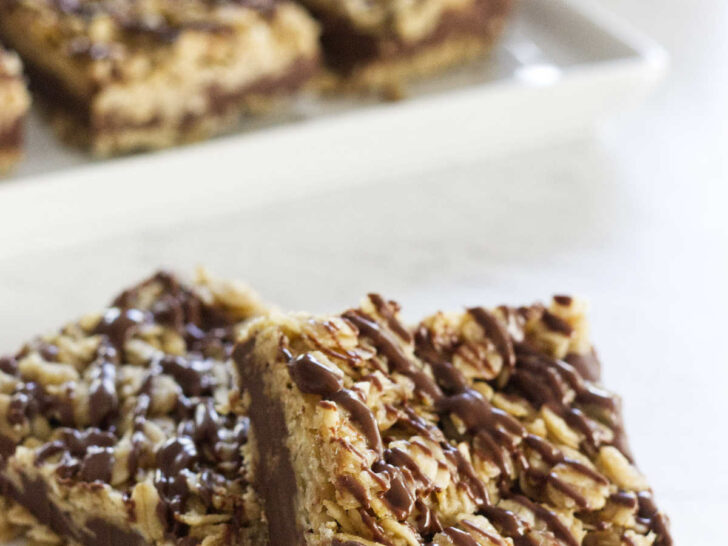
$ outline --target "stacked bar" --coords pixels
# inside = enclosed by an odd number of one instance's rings
[[[24,121],[31,102],[24,82],[21,63],[18,57],[0,47],[0,175],[8,171],[21,159],[23,150],[23,131]]]
[[[301,0],[322,24],[322,44],[327,64],[353,87],[379,90],[398,86],[406,80],[439,72],[446,68],[484,54],[490,49],[500,35],[513,0],[421,0],[404,2],[388,0],[375,0],[364,2],[357,0]]]
[[[0,493],[0,532],[5,539],[23,531],[36,542],[115,546],[155,544],[196,545],[267,544],[263,513],[252,490],[244,455],[248,429],[248,418],[233,411],[230,396],[233,385],[229,358],[240,323],[263,310],[255,296],[242,287],[213,279],[203,273],[194,285],[185,285],[169,274],[161,273],[119,296],[104,313],[89,315],[54,334],[32,341],[13,357],[0,359]]]
[[[250,324],[234,355],[251,421],[249,446],[256,489],[264,493],[271,545],[394,546],[429,544],[441,546],[542,546],[671,545],[665,516],[655,508],[647,482],[634,465],[624,439],[618,398],[598,386],[599,368],[587,335],[582,305],[568,297],[557,297],[551,306],[480,308],[429,317],[413,331],[400,324],[397,304],[371,294],[360,306],[339,316],[316,317],[305,315],[268,316]]]
[[[283,0],[0,0],[0,37],[22,55],[35,88],[49,106],[55,126],[67,140],[85,145],[100,156],[168,146],[196,140],[221,132],[235,122],[242,113],[259,110],[299,89],[315,71],[318,58],[318,27],[302,8]]]

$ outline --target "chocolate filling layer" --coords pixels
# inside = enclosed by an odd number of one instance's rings
[[[24,130],[24,116],[22,116],[8,126],[0,130],[0,151],[11,150],[19,150],[22,146]]]
[[[93,137],[128,130],[152,129],[168,126],[171,122],[157,115],[143,122],[125,120],[123,112],[116,113],[112,112],[104,116],[93,115],[90,109],[94,96],[80,97],[69,92],[63,81],[53,74],[26,61],[26,68],[33,88],[53,110],[69,114],[80,125],[88,129]],[[319,63],[317,58],[298,58],[283,73],[272,76],[266,76],[233,90],[223,89],[215,85],[211,86],[206,90],[207,100],[206,112],[183,115],[178,124],[178,129],[183,132],[192,129],[196,124],[205,119],[225,116],[240,108],[242,102],[251,96],[274,97],[291,94],[301,87],[317,70]]]
[[[88,546],[97,546],[102,544],[106,546],[146,546],[146,542],[140,535],[135,532],[123,529],[101,518],[93,518],[86,520],[84,528],[78,527],[69,514],[65,512],[52,501],[47,485],[40,479],[32,479],[27,476],[22,475],[22,489],[16,486],[4,476],[0,476],[0,493],[16,502],[27,509],[40,523],[46,525],[54,532],[63,537],[70,537],[82,544]]]
[[[304,546],[305,542],[302,531],[297,526],[295,504],[297,486],[290,453],[285,441],[288,434],[283,408],[278,401],[266,396],[262,371],[254,362],[253,349],[256,342],[254,338],[237,346],[233,355],[239,373],[244,379],[245,387],[251,398],[249,416],[258,447],[258,465],[255,472],[256,488],[264,499],[269,528],[269,540],[271,545]]]
[[[376,61],[389,61],[411,57],[429,47],[438,45],[452,38],[473,37],[481,37],[485,43],[493,38],[491,31],[492,22],[506,17],[511,5],[511,0],[475,0],[470,7],[460,10],[449,10],[442,15],[438,24],[429,34],[414,42],[408,42],[393,34],[377,35],[365,33],[355,27],[347,20],[332,14],[314,10],[315,16],[321,21],[323,28],[321,40],[328,64],[338,72],[349,73],[359,66]]]

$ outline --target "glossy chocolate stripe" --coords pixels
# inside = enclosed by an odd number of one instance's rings
[[[509,496],[510,499],[522,505],[533,513],[537,519],[539,519],[545,523],[554,536],[568,546],[580,546],[579,543],[568,528],[558,517],[554,512],[534,502],[522,495],[517,494]]]
[[[410,378],[414,383],[418,391],[426,394],[433,400],[440,399],[442,393],[434,380],[421,369],[416,366],[402,351],[390,332],[384,329],[372,318],[360,311],[353,310],[344,313],[343,317],[351,322],[359,331],[361,335],[370,339],[379,351],[386,356],[391,372],[398,372]]]
[[[314,356],[309,353],[305,353],[289,361],[288,364],[289,375],[301,392],[308,394],[317,394],[323,396],[329,396],[339,391],[343,388],[343,381],[341,375],[336,373],[326,365],[317,360]]]
[[[510,368],[514,367],[516,362],[513,344],[505,328],[495,316],[482,307],[468,309],[468,312],[476,321],[481,327],[488,338],[492,340],[503,361],[503,366]]]
[[[343,389],[327,397],[332,401],[344,408],[349,412],[353,421],[358,424],[368,442],[369,446],[381,456],[383,452],[383,446],[377,422],[372,412],[358,397],[353,391],[347,389]]]
[[[443,532],[452,542],[454,546],[479,546],[479,543],[469,534],[455,527],[449,527],[443,530]]]
[[[377,310],[377,313],[385,319],[389,328],[396,334],[406,343],[410,343],[412,340],[412,335],[407,328],[405,328],[395,315],[396,309],[394,312],[390,306],[394,305],[388,302],[380,295],[372,292],[368,297]]]

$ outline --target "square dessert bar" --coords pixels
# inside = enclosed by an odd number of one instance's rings
[[[256,489],[264,494],[271,544],[357,546],[386,545],[491,546],[670,545],[666,516],[656,509],[648,484],[633,463],[624,438],[618,398],[599,386],[599,365],[588,338],[583,305],[569,297],[557,296],[550,306],[475,308],[463,312],[435,314],[410,331],[398,320],[398,305],[372,294],[360,306],[339,316],[273,315],[250,322],[233,355],[241,379],[242,401],[249,408],[251,463]]]
[[[412,1],[376,0],[365,2],[358,0],[301,0],[322,23],[322,43],[327,64],[338,74],[346,77],[348,83],[354,87],[378,89],[396,86],[405,80],[438,72],[452,65],[480,56],[489,50],[500,35],[512,4],[512,0],[416,0]]]
[[[88,315],[57,333],[34,340],[12,357],[0,359],[0,512],[0,534],[6,538],[23,531],[35,542],[112,546],[266,544],[264,518],[249,483],[248,468],[243,458],[248,428],[247,418],[232,411],[229,396],[233,387],[230,356],[239,323],[263,310],[256,297],[245,289],[202,273],[195,284],[184,284],[169,274],[161,273],[122,294],[102,313]]]
[[[23,148],[23,125],[30,104],[30,100],[23,77],[21,62],[17,56],[5,50],[0,45],[0,175],[9,170],[21,159]]]
[[[258,111],[301,87],[316,70],[318,55],[318,25],[299,7],[286,0],[0,0],[0,37],[19,52],[27,66],[33,85],[51,108],[54,123],[63,136],[102,155],[163,147],[204,138],[221,131],[236,121],[241,113]]]

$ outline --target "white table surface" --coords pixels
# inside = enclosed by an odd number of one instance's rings
[[[628,429],[637,458],[672,520],[677,544],[688,546],[725,544],[724,519],[728,509],[727,430],[728,400],[728,358],[723,347],[728,319],[728,3],[724,0],[602,0],[603,4],[661,42],[672,55],[672,74],[648,103],[580,140],[496,159],[458,161],[427,173],[389,174],[383,164],[380,176],[360,186],[285,201],[204,222],[179,222],[175,225],[33,255],[34,251],[0,263],[0,348],[11,351],[23,339],[106,302],[117,289],[163,266],[185,271],[203,263],[222,275],[245,278],[268,299],[288,308],[328,311],[351,305],[366,291],[377,290],[404,303],[406,317],[413,319],[432,310],[470,305],[526,302],[563,291],[584,295],[592,301],[593,335],[603,359],[606,384],[624,396]]]

